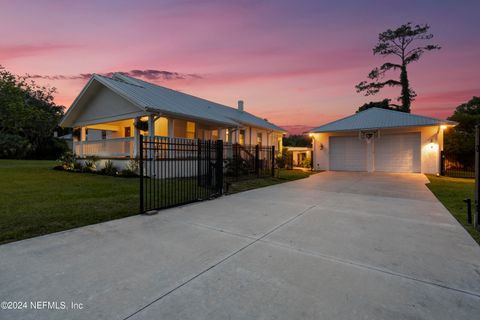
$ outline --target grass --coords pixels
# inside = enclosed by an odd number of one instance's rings
[[[246,180],[235,182],[230,185],[228,189],[228,193],[230,194],[244,191],[268,186],[286,182],[301,179],[306,178],[313,174],[317,173],[317,172],[298,170],[294,170],[278,169],[275,173],[275,177],[270,177],[255,179]]]
[[[451,213],[462,225],[469,233],[475,241],[480,244],[480,231],[474,229],[471,225],[467,223],[466,204],[462,201],[469,197],[472,201],[472,215],[474,210],[474,190],[475,188],[473,179],[469,179],[445,177],[438,177],[431,175],[427,175],[430,182],[427,186]]]
[[[139,209],[138,188],[139,183],[137,178],[123,178],[103,176],[85,173],[75,173],[52,170],[57,163],[53,161],[0,160],[0,227],[0,244],[41,235],[137,214]]]
[[[0,244],[19,240],[87,225],[139,214],[139,178],[130,178],[112,177],[86,173],[76,173],[52,170],[58,163],[51,161],[21,160],[0,160]],[[276,178],[266,178],[243,181],[233,184],[230,189],[230,193],[243,191],[308,177],[312,173],[298,170],[281,170],[276,173]],[[187,178],[177,183],[184,187],[190,184]],[[169,203],[170,199],[164,199],[164,205]],[[176,194],[177,200],[182,199],[180,194]]]

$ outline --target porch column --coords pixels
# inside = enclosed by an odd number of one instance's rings
[[[174,138],[174,119],[170,118],[168,118],[168,137],[170,138]]]
[[[140,131],[134,124],[134,149],[133,156],[136,160],[139,156],[139,151],[140,147],[139,142]],[[134,121],[134,123],[135,123],[140,120],[140,118],[136,118]]]
[[[154,125],[155,121],[154,115],[149,115],[148,118],[148,136],[150,137],[154,137],[155,133],[155,129]]]
[[[86,129],[85,127],[81,127],[80,130],[80,157],[83,157],[84,155],[84,141],[86,141]]]

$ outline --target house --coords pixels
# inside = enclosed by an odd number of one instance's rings
[[[228,143],[237,143],[241,145],[275,146],[276,151],[282,149],[282,137],[285,130],[266,120],[245,111],[243,101],[238,101],[238,108],[233,108],[118,73],[114,73],[112,77],[93,75],[68,110],[61,122],[61,126],[74,128],[73,150],[77,157],[97,156],[103,159],[112,159],[119,166],[123,166],[121,162],[138,156],[140,135],[190,139],[215,140],[220,139]]]
[[[309,132],[313,140],[313,161],[315,170],[373,171],[392,172],[412,172],[436,174],[440,172],[440,153],[443,148],[443,131],[449,126],[455,126],[455,122],[379,108],[372,108],[313,129]]]

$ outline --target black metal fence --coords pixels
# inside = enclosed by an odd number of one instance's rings
[[[140,179],[140,212],[142,213],[207,199],[222,195],[224,191],[232,182],[244,179],[250,179],[274,175],[275,161],[275,147],[249,146],[237,144],[224,144],[222,140],[215,141],[203,140],[194,140],[177,138],[140,136],[140,157],[139,161]]]
[[[240,180],[270,176],[274,176],[274,169],[275,151],[274,147],[268,147],[257,145],[241,145],[237,143],[227,143],[223,145],[223,156],[224,166],[225,182],[227,183]]]
[[[475,176],[474,154],[472,156],[472,161],[466,161],[460,159],[454,155],[446,153],[445,151],[441,151],[441,162],[440,166],[441,170],[441,175],[446,176],[462,178],[474,178]]]

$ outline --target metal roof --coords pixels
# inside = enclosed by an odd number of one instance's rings
[[[344,118],[322,125],[309,131],[313,133],[329,132],[363,130],[390,128],[412,127],[425,126],[450,125],[456,125],[456,122],[418,115],[391,110],[378,108],[371,108],[366,110]]]
[[[286,132],[284,129],[261,118],[255,116],[247,112],[213,102],[187,94],[118,73],[115,73],[111,78],[94,74],[95,79],[111,89],[144,109],[148,111],[157,111],[164,114],[204,120],[231,126],[240,126],[245,125],[273,130],[277,131]]]

